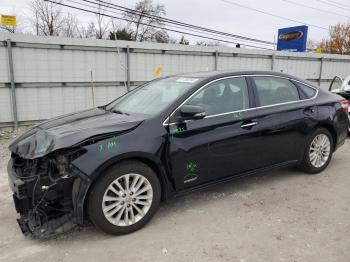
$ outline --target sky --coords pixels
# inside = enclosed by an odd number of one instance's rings
[[[326,28],[339,22],[350,22],[350,1],[346,0],[311,0],[307,1],[297,0],[267,0],[263,1],[251,0],[152,0],[156,3],[164,4],[167,13],[166,18],[172,19],[225,32],[273,42],[277,34],[278,28],[300,25],[306,23],[325,28],[325,29],[309,26],[309,38],[317,42],[328,36],[329,32]],[[11,14],[15,13],[20,19],[26,16],[29,12],[29,0],[0,0],[0,14]],[[86,23],[91,20],[95,19],[95,14],[84,13],[80,11],[63,8],[64,13],[72,12],[76,14],[82,23]],[[232,4],[232,2],[252,8],[302,22],[302,23],[289,21],[267,15],[241,7]],[[114,3],[128,7],[133,8],[137,0],[108,0]],[[170,34],[178,40],[182,35],[174,34]],[[192,41],[203,40],[192,37],[186,37]],[[326,11],[324,12],[304,7],[307,6]],[[335,2],[342,4],[342,7],[336,7]]]

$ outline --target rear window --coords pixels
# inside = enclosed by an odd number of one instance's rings
[[[261,106],[265,106],[284,103],[296,101],[300,100],[299,93],[297,87],[290,81],[286,79],[277,77],[253,77],[255,84],[258,97]]]
[[[303,99],[308,99],[314,97],[316,93],[316,90],[315,89],[300,83],[296,83],[300,89],[302,93]]]

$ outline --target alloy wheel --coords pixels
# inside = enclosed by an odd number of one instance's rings
[[[324,134],[318,134],[313,140],[310,147],[309,154],[309,158],[311,163],[314,167],[319,168],[325,165],[329,159],[331,147],[331,144],[328,136]]]
[[[102,201],[102,208],[105,218],[114,225],[119,226],[129,226],[135,224],[143,218],[149,210],[151,206],[153,198],[153,189],[151,183],[143,175],[131,173],[133,174],[126,174],[114,180],[106,189]]]

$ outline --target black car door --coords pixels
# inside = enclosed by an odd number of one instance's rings
[[[195,94],[186,101],[184,105],[194,105],[203,107],[206,111],[207,115],[204,119],[187,121],[182,123],[174,123],[178,114],[176,111],[170,119],[169,132],[168,158],[177,189],[181,189],[201,184],[216,179],[254,169],[258,158],[256,154],[256,143],[259,136],[254,130],[254,122],[251,121],[251,110],[253,97],[245,77],[232,77],[215,81],[198,90]]]
[[[342,90],[343,83],[343,79],[338,76],[336,76],[332,79],[329,89],[329,91],[335,93],[340,93]]]
[[[312,98],[317,94],[317,90],[313,88],[300,83],[294,82],[286,78],[274,76],[254,76],[249,79],[254,87],[254,92],[256,99],[257,108],[252,110],[251,116],[256,125],[253,127],[258,134],[259,139],[256,139],[256,152],[259,156],[255,167],[260,168],[283,163],[290,163],[298,161],[303,153],[303,146],[306,142],[306,139],[309,131],[316,121],[317,113],[317,107],[315,107]]]

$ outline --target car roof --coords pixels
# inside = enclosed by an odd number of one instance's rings
[[[248,75],[264,75],[279,76],[289,78],[311,85],[316,88],[319,89],[315,84],[308,81],[304,79],[299,78],[282,72],[268,71],[259,71],[245,70],[241,71],[229,70],[222,70],[218,71],[204,71],[188,73],[181,73],[174,76],[180,77],[199,78],[203,80],[214,80],[219,78],[231,76]]]
[[[202,71],[198,72],[182,73],[175,75],[178,76],[188,77],[209,78],[215,76],[219,77],[223,77],[233,75],[231,76],[240,75],[272,75],[288,77],[293,78],[297,78],[295,77],[281,72],[267,71],[255,71],[247,70],[243,71],[225,70],[221,70],[219,71]]]

